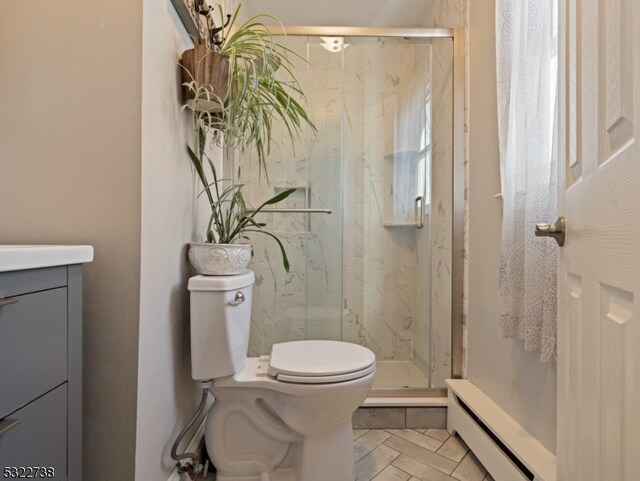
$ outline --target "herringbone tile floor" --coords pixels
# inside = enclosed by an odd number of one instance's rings
[[[444,429],[374,429],[370,430],[354,430],[355,455],[358,481],[494,481],[490,475],[460,438],[456,436],[452,436]]]
[[[354,430],[354,441],[357,476],[357,481],[494,481],[470,450],[458,436],[451,437],[445,429],[366,429],[362,430]],[[215,481],[215,475],[211,473],[202,481]]]

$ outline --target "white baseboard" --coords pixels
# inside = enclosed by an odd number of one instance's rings
[[[204,437],[205,423],[207,418],[205,417],[201,422],[190,441],[184,451],[187,452],[200,453],[203,448],[204,444]],[[172,472],[170,478],[169,476],[168,481],[183,481],[191,479],[187,476],[181,476],[176,466]]]
[[[528,432],[495,403],[492,399],[468,380],[446,380],[449,388],[447,429],[451,432],[459,434],[496,481],[556,481],[556,456],[549,451],[532,435]]]

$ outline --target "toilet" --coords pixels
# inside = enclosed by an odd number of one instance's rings
[[[274,344],[270,356],[247,358],[251,312],[252,290],[255,277],[252,271],[233,276],[195,276],[190,279],[192,378],[202,381],[212,380],[211,392],[216,399],[206,420],[205,437],[208,452],[217,470],[217,481],[352,481],[356,480],[352,434],[352,415],[368,395],[375,376],[375,356],[369,349],[352,343],[333,341],[297,341]]]

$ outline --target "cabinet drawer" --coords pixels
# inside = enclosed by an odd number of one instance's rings
[[[68,281],[67,274],[67,266],[61,266],[57,267],[52,267],[0,273],[0,298],[20,295],[62,287],[66,286]]]
[[[55,477],[47,479],[64,480],[67,476],[67,387],[66,383],[31,403],[4,419],[5,426],[9,420],[19,422],[0,435],[0,476],[3,476],[5,467],[33,467],[54,468]]]
[[[4,417],[67,380],[67,288],[59,288],[16,297],[17,303],[0,306],[0,419]]]

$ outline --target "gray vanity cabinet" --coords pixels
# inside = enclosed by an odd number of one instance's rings
[[[81,372],[82,356],[82,265],[71,265],[0,273],[0,478],[27,478],[81,481],[82,471],[82,430],[81,419],[82,409]]]

